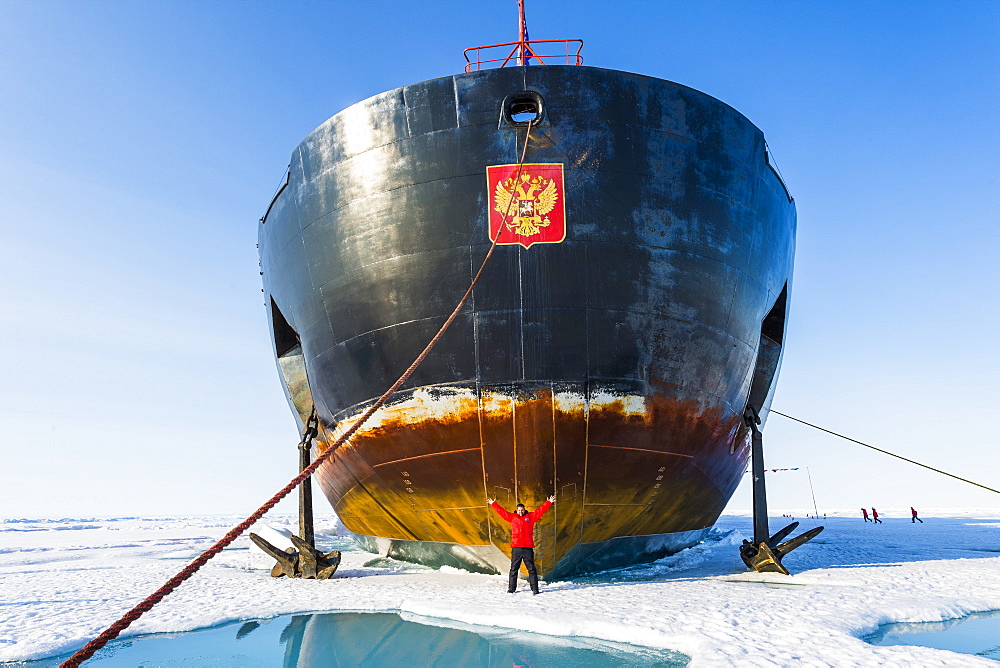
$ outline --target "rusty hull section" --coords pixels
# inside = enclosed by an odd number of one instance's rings
[[[316,476],[345,526],[356,534],[408,541],[500,547],[480,551],[482,561],[501,573],[509,553],[510,527],[483,502],[488,494],[510,509],[519,501],[534,508],[555,491],[558,501],[536,528],[536,562],[540,573],[568,575],[591,570],[573,552],[579,544],[600,543],[622,537],[682,534],[710,527],[724,507],[740,476],[718,479],[718,470],[735,455],[729,450],[740,421],[665,397],[614,396],[605,391],[588,398],[583,389],[545,388],[448,388],[411,392],[371,418],[375,426],[362,428]],[[649,559],[665,554],[656,544]],[[351,426],[347,419],[337,431]]]

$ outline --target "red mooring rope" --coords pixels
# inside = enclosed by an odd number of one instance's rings
[[[206,563],[230,544],[300,484],[308,478],[346,441],[363,425],[408,378],[434,347],[459,313],[471,294],[493,254],[502,231],[501,227],[473,280],[451,314],[420,354],[392,386],[366,411],[364,415],[306,468],[252,514],[226,534],[223,538],[199,556],[152,594],[124,615],[62,664],[59,668],[75,668],[103,647],[195,573]],[[515,177],[515,182],[522,171],[530,136],[531,125],[528,124],[524,144]],[[513,197],[509,204],[503,220],[510,214]]]

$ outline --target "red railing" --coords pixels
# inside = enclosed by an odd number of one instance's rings
[[[583,41],[579,39],[564,39],[562,40],[545,40],[521,41],[468,48],[463,52],[467,63],[464,71],[469,72],[491,67],[504,67],[510,65],[529,65],[531,60],[536,60],[539,65],[554,64],[557,60],[569,65],[583,65],[582,53]],[[558,53],[552,45],[564,45],[564,51],[560,48]],[[483,50],[495,50],[484,54]],[[470,52],[474,52],[474,59],[470,57]]]

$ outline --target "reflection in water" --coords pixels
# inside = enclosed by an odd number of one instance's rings
[[[869,643],[880,646],[899,645],[914,645],[946,650],[1000,660],[1000,611],[991,611],[971,614],[965,617],[940,622],[900,623],[883,625],[874,633],[864,638]]]
[[[685,666],[689,658],[679,653],[579,638],[561,638],[524,632],[472,626],[393,613],[330,613],[298,615],[233,624],[181,634],[160,634],[116,641],[94,656],[86,665],[117,666],[216,666],[310,668],[409,666],[461,666],[498,668],[556,666]],[[56,666],[69,656],[18,664],[32,668]]]
[[[578,639],[557,638],[522,632],[480,628],[474,631],[421,624],[390,613],[331,613],[293,616],[279,637],[284,647],[284,667],[425,665],[434,666],[485,666],[502,668],[562,665],[585,666],[618,666],[623,664],[649,666],[683,666],[688,662],[683,655]]]

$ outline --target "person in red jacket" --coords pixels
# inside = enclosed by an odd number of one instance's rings
[[[512,535],[511,546],[511,566],[509,574],[509,582],[508,593],[516,592],[518,574],[522,561],[528,572],[529,585],[534,596],[539,593],[537,573],[534,563],[534,542],[533,533],[535,524],[554,503],[556,499],[555,494],[548,497],[547,501],[533,511],[529,513],[523,504],[517,504],[515,513],[511,513],[505,509],[493,499],[487,499],[487,503],[506,521],[510,522]]]

